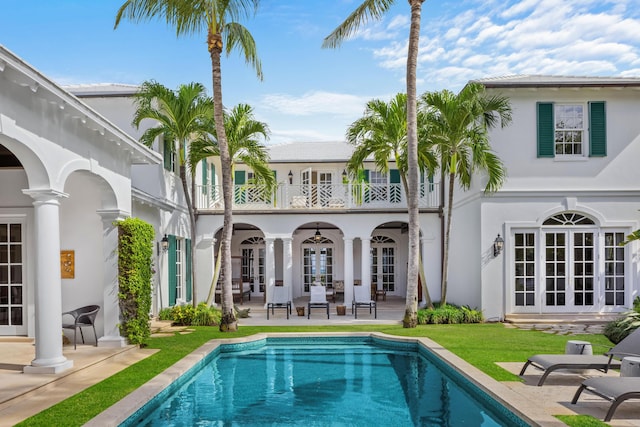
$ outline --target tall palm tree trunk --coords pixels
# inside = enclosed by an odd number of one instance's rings
[[[424,263],[422,257],[422,255],[419,251],[418,256],[418,263],[419,261],[418,270],[418,274],[423,290],[425,298],[427,308],[433,309],[433,304],[428,288],[424,271]],[[408,195],[408,185],[406,177],[404,174],[401,174],[401,181],[403,185],[404,189],[406,195]]]
[[[417,291],[419,260],[419,228],[418,187],[419,178],[418,165],[417,118],[416,74],[420,27],[421,11],[423,0],[409,0],[411,8],[411,19],[407,63],[407,107],[408,165],[407,169],[408,181],[408,205],[409,227],[409,257],[407,281],[407,290],[405,314],[403,320],[403,328],[413,328],[417,326]]]
[[[214,118],[220,154],[223,196],[224,202],[224,217],[222,235],[222,266],[223,284],[221,298],[221,304],[222,314],[220,326],[220,331],[237,331],[237,319],[234,313],[232,287],[232,273],[231,244],[233,227],[232,206],[233,185],[231,171],[231,161],[224,123],[222,93],[221,61],[222,45],[222,39],[220,34],[208,33],[208,46],[211,58],[213,87],[214,111]]]
[[[445,235],[442,262],[443,262],[441,290],[441,303],[442,305],[446,304],[447,299],[448,263],[449,254],[450,238],[452,215],[452,208],[454,193],[455,173],[449,173],[449,180],[448,197],[447,208],[447,214]]]

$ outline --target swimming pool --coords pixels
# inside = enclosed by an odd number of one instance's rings
[[[315,337],[276,337],[219,346],[193,367],[134,413],[121,426],[209,425],[254,426],[372,425],[399,426],[419,425],[476,426],[525,426],[529,425],[415,341],[391,340],[373,336]]]

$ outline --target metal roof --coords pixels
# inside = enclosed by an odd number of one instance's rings
[[[584,76],[562,76],[540,75],[513,75],[509,76],[490,77],[470,81],[483,84],[486,88],[530,88],[555,87],[640,87],[640,77],[606,77]]]

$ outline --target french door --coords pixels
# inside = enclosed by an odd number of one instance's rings
[[[22,223],[0,222],[0,335],[23,335],[27,334],[26,319],[26,300],[24,280],[24,246],[23,227]]]
[[[515,232],[513,236],[513,296],[512,302],[515,312],[595,312],[603,310],[619,310],[629,303],[626,275],[625,248],[618,245],[624,240],[625,232],[578,227],[557,229],[547,228],[537,231]]]
[[[376,284],[378,289],[383,289],[388,292],[392,293],[396,291],[395,268],[396,259],[395,252],[395,245],[388,243],[372,243],[371,254],[372,282]],[[383,238],[392,242],[394,241],[388,238]]]
[[[333,280],[333,247],[326,244],[319,244],[317,245],[309,245],[303,246],[303,281],[303,292],[308,293],[313,282],[317,281],[321,282],[330,288]]]

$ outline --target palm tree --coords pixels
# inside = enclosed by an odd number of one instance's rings
[[[180,86],[174,91],[154,81],[147,81],[142,84],[139,91],[134,97],[137,107],[133,120],[133,124],[137,129],[143,119],[154,119],[159,125],[150,128],[145,131],[140,139],[143,144],[150,147],[158,136],[164,136],[164,143],[170,145],[170,150],[178,154],[179,174],[188,210],[191,235],[194,236],[196,224],[195,210],[193,206],[192,194],[188,190],[186,167],[186,159],[187,145],[191,139],[206,136],[207,129],[206,122],[212,113],[213,107],[211,99],[206,96],[206,90],[202,84],[194,83]],[[195,239],[191,238],[191,272],[195,271]],[[194,306],[196,303],[196,283],[192,281],[192,294]]]
[[[425,0],[408,0],[411,10],[411,19],[408,48],[406,73],[407,101],[407,188],[408,192],[409,242],[406,307],[402,325],[407,328],[417,327],[417,286],[412,286],[418,282],[419,259],[419,216],[418,203],[419,191],[418,142],[417,114],[416,74],[422,4]],[[324,39],[323,47],[335,48],[354,33],[371,19],[379,20],[395,2],[395,0],[364,0],[362,4],[358,7],[328,36]]]
[[[239,104],[230,111],[224,111],[224,127],[227,138],[230,157],[232,174],[236,164],[240,162],[246,164],[256,175],[255,183],[263,186],[265,193],[271,194],[276,185],[276,181],[272,172],[269,168],[269,157],[267,149],[260,141],[260,137],[268,139],[270,133],[266,123],[255,120],[252,107],[246,104]],[[213,121],[209,119],[212,138],[208,137],[194,140],[191,145],[189,155],[189,162],[193,171],[201,160],[211,157],[220,157],[220,149],[216,135],[217,135]],[[213,302],[214,291],[218,276],[220,263],[217,262],[207,301],[208,306]]]
[[[446,225],[442,263],[441,303],[446,304],[447,290],[449,247],[452,218],[452,205],[456,179],[463,189],[469,189],[475,171],[484,171],[488,175],[484,193],[496,192],[506,180],[506,171],[501,161],[491,150],[488,137],[488,129],[495,127],[499,121],[503,128],[511,122],[512,111],[508,97],[500,95],[488,96],[482,84],[472,82],[465,86],[457,95],[447,90],[426,93],[422,96],[429,115],[429,136],[438,154],[443,174],[448,176],[448,195]]]
[[[223,278],[221,331],[237,331],[237,322],[233,305],[231,259],[231,244],[233,224],[232,213],[232,196],[233,186],[231,172],[231,160],[224,126],[222,88],[221,57],[223,51],[228,55],[237,48],[244,57],[246,62],[254,68],[259,79],[262,79],[261,63],[258,58],[255,42],[249,31],[237,21],[243,18],[255,15],[260,0],[127,0],[119,9],[116,16],[115,27],[119,25],[122,18],[126,18],[136,22],[158,18],[166,20],[167,24],[175,27],[177,35],[198,34],[206,30],[208,52],[211,59],[214,109],[213,113],[220,152],[222,181],[224,204],[224,217],[222,239],[222,268]]]
[[[389,103],[375,99],[368,102],[363,117],[352,123],[347,132],[347,141],[356,147],[347,165],[347,169],[352,176],[356,176],[363,166],[364,161],[372,155],[377,169],[385,173],[389,173],[389,160],[393,159],[398,169],[405,193],[408,197],[407,167],[407,95],[399,92]],[[419,169],[429,175],[433,174],[437,167],[437,161],[426,137],[418,139],[418,157]],[[424,286],[428,308],[433,306],[428,290],[421,265],[419,265],[419,274]],[[424,111],[418,111],[418,124],[424,124],[426,119]],[[424,125],[419,129],[425,129]]]

